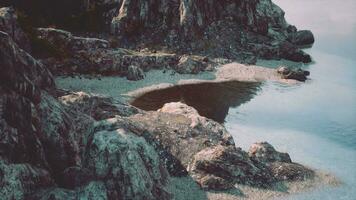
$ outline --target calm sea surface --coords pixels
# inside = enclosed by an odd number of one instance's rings
[[[287,86],[274,83],[264,83],[257,95],[250,101],[236,108],[230,108],[226,120],[225,118],[227,128],[233,135],[238,146],[246,149],[255,141],[269,141],[279,150],[289,152],[293,160],[318,169],[333,173],[345,183],[340,187],[336,188],[330,187],[323,187],[312,192],[291,196],[286,199],[311,200],[309,199],[356,200],[356,11],[356,1],[352,0],[337,1],[333,0],[275,0],[274,2],[286,11],[286,17],[289,23],[294,24],[299,28],[311,29],[314,33],[316,38],[316,43],[311,49],[305,50],[313,56],[314,64],[302,67],[311,71],[311,79],[304,84],[293,86]],[[259,64],[271,67],[275,66],[279,62],[261,61]]]

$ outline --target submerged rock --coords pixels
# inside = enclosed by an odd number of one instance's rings
[[[304,82],[305,80],[306,82],[307,78],[310,74],[310,72],[309,71],[301,70],[303,69],[292,70],[284,66],[282,66],[277,69],[278,74],[280,74],[283,79],[291,79]]]

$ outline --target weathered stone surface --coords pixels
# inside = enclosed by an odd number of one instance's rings
[[[207,64],[197,60],[192,57],[186,56],[182,56],[179,61],[178,66],[177,64],[176,70],[178,73],[185,74],[194,74],[199,72],[203,70],[207,67]]]
[[[20,27],[17,21],[17,16],[14,9],[10,7],[3,7],[5,8],[0,8],[0,31],[2,31],[8,33],[13,40],[17,43],[17,45],[26,51],[29,52],[31,51],[30,42],[27,35],[26,35]]]
[[[273,162],[269,164],[268,163],[268,167],[271,171],[273,175],[277,180],[284,181],[303,181],[314,177],[315,173],[313,170],[302,165],[297,163],[279,162]]]
[[[260,163],[259,165],[256,165],[249,157],[247,153],[233,146],[223,146],[219,145],[212,148],[207,148],[201,151],[194,156],[194,160],[190,166],[189,170],[192,175],[203,188],[213,188],[209,181],[205,181],[205,177],[213,174],[214,176],[222,178],[232,186],[237,183],[250,185],[254,186],[265,187],[269,186],[275,181],[267,168]]]
[[[292,79],[304,82],[305,80],[306,82],[307,78],[310,74],[310,73],[311,72],[300,69],[292,70],[284,66],[280,66],[277,70],[278,74],[280,74],[283,79]]]
[[[47,160],[52,170],[53,175],[61,185],[64,180],[62,174],[66,168],[74,166],[81,166],[81,160],[79,148],[79,141],[77,140],[78,136],[75,134],[81,135],[81,134],[85,135],[85,133],[76,132],[72,119],[61,104],[54,98],[47,94],[43,93],[41,97],[41,102],[36,108],[40,119],[41,131],[39,135],[44,148],[44,151],[47,156],[46,160]]]
[[[129,80],[136,81],[144,79],[145,75],[142,69],[139,67],[131,65],[131,66],[128,67],[128,71],[127,78]]]
[[[90,50],[102,48],[108,48],[110,45],[108,41],[100,39],[94,38],[89,38],[79,37],[73,36],[70,32],[58,29],[50,28],[38,28],[37,30],[37,34],[40,39],[44,39],[56,46],[67,50]]]
[[[41,89],[46,90],[51,90],[54,86],[54,82],[52,76],[46,68],[24,51],[18,48],[9,35],[3,32],[0,32],[0,110],[0,136],[2,139],[0,142],[0,151],[3,158],[11,162],[28,162],[32,164],[41,165],[46,169],[47,163],[41,142],[38,136],[40,130],[40,126],[38,122],[38,116],[36,112],[35,105],[39,103],[41,99]]]
[[[252,159],[257,160],[261,162],[276,162],[276,161],[280,162],[284,162],[291,163],[291,159],[289,155],[286,153],[277,152],[272,145],[266,142],[262,142],[260,143],[256,143],[251,146],[248,153],[249,153],[249,155]]]
[[[180,60],[180,56],[175,54],[140,52],[130,51],[123,49],[112,49],[106,40],[91,38],[86,38],[73,36],[70,32],[51,28],[39,28],[37,30],[39,38],[48,42],[52,45],[60,49],[64,57],[43,59],[42,62],[51,69],[52,72],[56,75],[68,75],[76,73],[85,74],[98,74],[109,75],[114,74],[126,76],[130,80],[140,80],[144,78],[144,74],[143,71],[148,71],[152,69],[161,69],[170,68],[180,73],[199,73],[209,66],[218,64],[213,62],[203,61],[203,57],[195,56],[185,56]]]
[[[133,107],[117,104],[109,98],[92,97],[86,94],[68,94],[60,97],[60,101],[50,95],[49,90],[58,95],[51,75],[44,66],[18,47],[6,33],[0,32],[0,54],[1,68],[0,97],[0,135],[2,139],[0,144],[0,194],[6,199],[76,199],[80,198],[89,199],[172,199],[171,195],[164,189],[168,175],[167,171],[154,148],[143,138],[124,131],[119,126],[116,130],[95,129],[95,121],[92,117],[103,119],[117,115],[130,115],[136,111]],[[96,110],[91,112],[91,104],[96,106]]]
[[[97,96],[88,94],[83,92],[77,92],[58,97],[63,104],[67,106],[72,110],[78,111],[86,114],[90,116],[96,120],[102,120],[115,117],[116,115],[123,116],[130,116],[136,114],[140,112],[137,108],[124,104],[113,99],[108,97]]]
[[[103,131],[95,133],[93,139],[90,143],[85,165],[89,170],[93,172],[97,180],[105,180],[106,186],[108,189],[108,195],[110,199],[116,199],[120,198],[127,199],[168,199],[169,195],[163,188],[168,174],[161,165],[158,155],[153,147],[148,144],[147,143],[144,138],[138,137],[122,129],[118,129],[114,131]]]
[[[0,158],[0,194],[2,199],[8,199],[21,200],[27,198],[29,194],[33,193],[37,189],[47,187],[54,186],[54,183],[49,172],[44,169],[32,166],[28,164],[9,164],[4,161]]]
[[[313,44],[315,40],[312,32],[308,30],[302,30],[297,32],[289,34],[288,40],[294,44],[299,45],[309,45]]]

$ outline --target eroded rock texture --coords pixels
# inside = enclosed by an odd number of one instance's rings
[[[231,136],[222,125],[199,115],[197,111],[193,108],[181,103],[169,103],[157,112],[149,112],[141,113],[124,118],[119,116],[99,122],[97,126],[97,130],[106,129],[114,130],[119,127],[143,137],[156,149],[160,158],[172,176],[184,176],[187,174],[193,178],[203,189],[212,190],[224,190],[233,188],[235,184],[241,184],[266,188],[273,187],[276,182],[283,180],[302,180],[313,177],[312,170],[298,164],[291,162],[288,154],[278,152],[268,143],[255,144],[248,153],[236,147]]]
[[[113,49],[107,40],[74,36],[70,32],[49,28],[40,28],[36,30],[39,38],[58,49],[61,54],[58,58],[49,58],[40,62],[27,53],[26,39],[16,23],[16,17],[12,8],[0,9],[0,171],[0,196],[4,199],[59,199],[171,199],[175,198],[165,190],[170,176],[190,176],[204,189],[222,190],[232,188],[236,184],[243,184],[261,187],[270,187],[278,181],[287,181],[300,180],[313,177],[314,171],[291,161],[288,154],[278,152],[268,143],[255,144],[248,153],[236,147],[231,136],[221,124],[201,116],[195,109],[182,103],[169,103],[158,111],[145,112],[110,98],[58,90],[54,83],[51,71],[57,73],[116,73],[126,75],[131,72],[133,79],[142,78],[143,71],[153,68],[169,67],[181,73],[196,73],[218,63],[209,58],[198,56],[158,53],[133,52],[125,49]],[[312,41],[310,32],[299,32],[285,23],[282,11],[268,0],[244,1],[199,1],[185,0],[179,1],[139,0],[105,1],[85,1],[85,9],[89,10],[109,6],[103,10],[105,17],[116,16],[112,22],[114,32],[118,34],[131,34],[160,27],[163,31],[172,30],[189,40],[201,36],[206,26],[216,23],[213,27],[221,26],[228,21],[243,28],[242,34],[255,40],[252,46],[239,46],[263,57],[269,56],[273,57],[283,47],[292,59],[305,61],[307,57],[294,44],[304,45]],[[135,65],[135,69],[130,72],[129,67]],[[276,46],[270,42],[278,39]],[[276,57],[282,57],[286,55],[282,53]],[[215,37],[214,32],[209,32]]]
[[[28,52],[30,52],[31,51],[30,42],[28,37],[23,31],[20,27],[17,20],[18,20],[15,9],[14,9],[10,7],[3,7],[5,8],[0,8],[0,31],[7,32],[20,47]]]
[[[111,98],[95,97],[85,94],[68,94],[58,97],[51,73],[39,62],[17,46],[8,34],[0,31],[0,66],[1,74],[0,90],[1,94],[0,105],[0,186],[0,193],[4,199],[76,199],[80,198],[95,199],[159,199],[170,199],[171,195],[165,191],[164,187],[169,176],[167,171],[154,148],[147,143],[144,138],[121,130],[95,130],[95,119],[105,119],[117,115],[129,116],[139,111],[131,107],[116,103]]]

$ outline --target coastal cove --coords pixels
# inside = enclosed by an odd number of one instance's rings
[[[356,14],[355,0],[254,0],[112,0],[108,1],[66,0],[41,0],[31,3],[23,1],[9,0],[0,2],[0,200],[270,200],[274,199],[293,200],[355,200],[356,192]]]
[[[336,6],[339,2],[329,0],[325,2],[315,1],[287,1],[280,0],[275,2],[285,9],[287,20],[301,27],[315,30],[316,42],[312,48],[305,50],[313,57],[313,63],[308,65],[284,61],[274,61],[260,60],[257,65],[274,68],[280,65],[287,65],[291,67],[301,67],[311,72],[311,77],[306,83],[291,85],[273,82],[266,82],[258,87],[257,94],[248,102],[243,104],[238,107],[230,105],[219,120],[223,121],[228,130],[235,138],[237,145],[247,150],[250,145],[257,141],[269,141],[279,149],[290,154],[298,162],[334,174],[343,182],[341,186],[325,186],[305,193],[283,198],[300,200],[307,199],[341,199],[352,200],[356,195],[356,79],[356,61],[353,52],[355,52],[356,24],[351,16],[335,17],[336,13],[342,13],[342,9],[349,10],[350,16],[355,5],[352,1],[347,1],[344,7]],[[224,89],[218,88],[223,86],[217,86],[220,96],[213,90],[209,90],[203,85],[192,88],[188,96],[196,102],[202,101],[201,106],[208,108],[207,104],[203,103],[202,97],[199,93],[205,94],[204,99],[211,104],[218,104],[224,101],[223,91],[235,91],[228,86]],[[161,105],[170,99],[159,97],[167,97],[172,91],[159,90],[145,103],[157,98]],[[315,12],[315,7],[323,5],[323,15]],[[156,110],[159,106],[153,106],[145,109],[150,110]],[[335,30],[326,29],[333,26],[340,28]],[[342,20],[348,21],[345,25],[350,27],[343,27]],[[305,4],[313,8],[304,10]],[[170,100],[181,100],[179,96]],[[334,7],[340,10],[329,11]],[[341,28],[346,31],[339,34]],[[327,16],[331,17],[330,21],[326,20]],[[63,83],[65,85],[64,81],[59,80],[59,84]],[[212,94],[210,99],[207,97]]]

